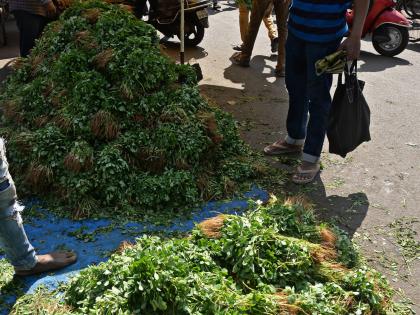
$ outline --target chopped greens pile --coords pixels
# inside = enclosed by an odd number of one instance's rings
[[[374,270],[364,266],[348,239],[344,242],[344,234],[336,234],[331,226],[317,224],[311,211],[298,203],[282,204],[275,201],[266,206],[251,205],[249,212],[241,216],[231,215],[218,216],[200,223],[188,238],[163,238],[147,236],[138,239],[136,244],[126,244],[106,262],[85,269],[60,290],[59,298],[42,290],[18,300],[14,308],[14,314],[24,314],[26,310],[42,305],[44,300],[53,301],[54,312],[44,314],[250,314],[318,314],[322,315],[349,314],[411,314],[411,310],[393,300],[394,292],[383,276]]]
[[[230,115],[209,105],[199,94],[195,72],[192,67],[174,64],[169,58],[161,54],[156,31],[149,25],[137,19],[122,7],[95,0],[76,3],[63,13],[59,20],[50,24],[28,58],[19,60],[14,64],[15,72],[8,78],[0,96],[0,135],[6,138],[11,170],[21,194],[36,194],[53,206],[64,208],[75,217],[99,216],[108,213],[132,216],[140,210],[177,210],[234,192],[237,184],[256,175],[261,168],[254,164],[249,148],[240,140],[235,122]]]

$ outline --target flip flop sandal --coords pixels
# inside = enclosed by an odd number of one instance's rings
[[[276,142],[272,144],[265,147],[263,151],[265,155],[274,156],[281,155],[285,154],[300,153],[302,149],[302,146],[298,145],[294,145],[288,144],[284,141],[280,143]]]
[[[303,170],[300,166],[297,169],[296,173],[293,175],[292,180],[295,184],[305,184],[309,183],[313,181],[320,171],[320,165],[318,164],[316,169],[307,170]]]

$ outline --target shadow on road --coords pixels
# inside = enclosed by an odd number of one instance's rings
[[[360,67],[358,71],[363,72],[380,72],[384,70],[398,66],[412,66],[413,64],[406,60],[398,57],[388,57],[371,53],[369,52],[362,51],[360,56],[360,60],[365,61]]]
[[[350,194],[346,197],[335,195],[327,196],[324,183],[319,177],[316,183],[317,189],[310,197],[316,205],[315,211],[318,218],[323,221],[332,221],[337,224],[349,234],[350,238],[352,238],[354,234],[359,228],[367,215],[369,207],[369,203],[367,195],[362,192],[358,192]]]
[[[161,51],[162,53],[167,55],[173,59],[178,61],[179,57],[180,48],[180,44],[179,42],[171,41],[166,41],[162,43],[161,44]],[[207,51],[203,48],[199,46],[195,47],[185,47],[185,61],[187,62],[193,59],[198,60],[207,57],[208,55]]]
[[[267,64],[266,60],[276,60],[274,56],[267,56],[257,55],[251,59],[250,68],[245,68],[232,63],[224,72],[224,77],[234,83],[242,83],[245,92],[249,91],[251,92],[265,90],[271,88],[278,88],[285,92],[286,92],[284,85],[284,78],[279,78],[275,77],[274,72],[275,68]]]
[[[418,43],[409,43],[406,49],[416,52],[420,52],[420,42],[416,42]]]

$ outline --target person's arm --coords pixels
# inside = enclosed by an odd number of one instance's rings
[[[354,0],[354,6],[353,10],[354,14],[354,18],[352,28],[350,34],[348,38],[344,40],[340,47],[340,50],[345,50],[347,53],[347,58],[350,60],[354,60],[358,58],[360,54],[361,40],[362,33],[368,9],[369,4],[369,0]]]

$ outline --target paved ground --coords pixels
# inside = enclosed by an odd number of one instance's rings
[[[411,44],[399,57],[389,58],[378,55],[370,42],[363,41],[359,78],[366,81],[365,96],[372,111],[371,126],[372,141],[363,145],[345,159],[327,154],[323,156],[323,172],[315,184],[300,188],[291,183],[286,183],[285,189],[305,193],[315,202],[319,216],[328,219],[334,219],[347,230],[373,265],[385,273],[396,288],[401,288],[415,304],[415,309],[420,313],[420,267],[419,236],[415,233],[420,231],[420,131],[420,90],[418,86],[420,79],[420,44]],[[244,139],[257,149],[261,149],[268,143],[285,136],[285,120],[287,112],[287,93],[284,86],[284,79],[276,79],[272,74],[277,59],[270,54],[269,43],[264,26],[261,27],[250,68],[244,69],[231,64],[232,45],[239,43],[238,11],[223,2],[223,11],[210,16],[210,27],[201,46],[187,51],[187,57],[196,59],[203,69],[204,79],[201,83],[202,91],[235,116],[240,121]],[[288,168],[296,161],[290,160],[277,163],[279,167]],[[169,46],[167,50],[174,55],[176,47]],[[328,143],[323,150],[328,152]]]
[[[419,237],[416,233],[420,231],[420,196],[420,125],[418,121],[420,117],[420,90],[417,85],[420,80],[420,44],[410,44],[407,50],[395,58],[387,58],[377,55],[369,41],[364,41],[359,78],[366,81],[365,95],[372,111],[371,142],[363,145],[345,159],[327,154],[323,156],[324,170],[316,183],[302,188],[285,182],[285,190],[304,193],[314,200],[319,217],[334,219],[347,230],[373,265],[385,273],[396,288],[401,288],[415,304],[414,308],[420,312],[420,287],[418,283],[420,278]],[[283,79],[276,79],[272,74],[276,58],[269,53],[269,43],[264,28],[260,31],[250,68],[245,69],[232,65],[228,59],[233,52],[232,45],[239,43],[238,13],[233,6],[223,3],[223,12],[211,12],[210,27],[201,46],[187,51],[187,59],[195,58],[203,68],[204,79],[201,83],[201,90],[239,120],[244,139],[258,150],[268,143],[285,136],[285,119],[287,112],[287,95]],[[12,22],[6,26],[9,33],[9,46],[0,50],[0,67],[4,67],[17,54],[17,34]],[[290,169],[295,160],[276,162],[277,167]],[[177,45],[167,45],[166,51],[171,55],[176,56]],[[6,74],[4,68],[0,72],[0,78]],[[328,150],[327,143],[324,150]]]

